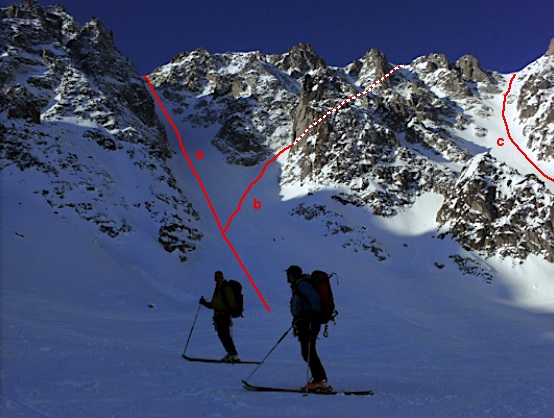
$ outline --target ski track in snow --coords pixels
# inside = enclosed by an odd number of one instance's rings
[[[383,81],[393,74],[395,71],[410,65],[400,64],[392,69],[366,89],[351,97],[343,100],[341,103],[308,126],[300,136],[295,140],[293,144],[286,146],[271,159],[265,163],[260,173],[256,179],[250,183],[240,199],[236,210],[231,214],[225,227],[223,228],[216,211],[210,199],[206,189],[190,158],[187,153],[179,131],[155,90],[150,80],[147,75],[143,76],[147,83],[153,95],[176,134],[183,154],[189,166],[201,188],[223,238],[230,248],[249,281],[268,312],[270,312],[270,308],[248,270],[231,242],[227,236],[227,232],[231,225],[233,218],[240,212],[243,203],[253,186],[261,180],[270,164],[274,162],[284,153],[289,150],[301,140],[319,123],[348,103],[355,100],[368,93]]]

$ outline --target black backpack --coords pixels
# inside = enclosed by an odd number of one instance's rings
[[[233,318],[243,317],[244,305],[244,298],[242,294],[242,285],[238,281],[232,280],[228,280],[225,284],[226,287],[230,287],[233,293],[236,303],[236,307],[233,309],[229,308],[229,312]],[[227,306],[230,304],[225,300]],[[222,294],[225,299],[225,293]]]

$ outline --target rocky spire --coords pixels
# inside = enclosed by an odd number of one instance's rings
[[[473,56],[469,55],[464,55],[456,62],[455,66],[458,70],[463,81],[478,82],[484,82],[489,80],[487,73],[483,71],[480,67],[478,59]]]
[[[548,56],[554,56],[554,38],[552,38],[550,42],[549,47],[545,55]]]
[[[327,68],[327,65],[323,59],[319,57],[311,45],[301,43],[298,45],[293,47],[285,54],[280,66],[284,71],[295,70],[301,72],[305,72],[313,70],[323,69]]]

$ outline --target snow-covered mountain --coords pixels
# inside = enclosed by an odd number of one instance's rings
[[[138,229],[146,229],[169,251],[177,251],[184,261],[188,251],[195,248],[202,235],[197,226],[198,215],[177,185],[174,176],[166,162],[170,154],[165,130],[154,110],[154,103],[132,63],[121,55],[114,45],[111,33],[96,19],[82,27],[60,7],[43,8],[31,1],[21,6],[14,5],[2,10],[0,81],[2,92],[0,102],[3,179],[13,185],[25,181],[27,192],[41,195],[53,211],[78,223],[84,220],[93,224],[102,232],[114,238],[120,235],[131,234]]]
[[[554,184],[542,176],[507,138],[501,107],[512,76],[481,69],[476,57],[467,55],[454,62],[439,53],[417,58],[372,87],[396,66],[375,48],[344,68],[330,66],[308,45],[301,44],[280,55],[260,52],[212,54],[202,49],[183,53],[148,76],[181,135],[185,147],[223,226],[266,163],[300,136],[308,126],[345,100],[371,87],[371,91],[334,112],[275,161],[251,189],[223,237],[204,194],[186,162],[173,129],[131,62],[116,49],[110,32],[96,19],[81,26],[60,6],[44,7],[30,0],[0,10],[1,340],[1,416],[530,416],[547,416],[552,409],[552,314],[554,310]],[[180,351],[198,313],[189,351],[209,357],[223,356],[207,311],[197,311],[199,295],[211,295],[215,269],[243,282],[247,316],[236,321],[234,334],[242,358],[261,359],[290,324],[289,291],[282,271],[291,264],[337,272],[341,283],[334,289],[340,314],[329,338],[320,340],[320,352],[333,386],[348,389],[372,388],[377,395],[364,399],[305,397],[244,392],[239,382],[252,368],[184,363]],[[542,171],[554,176],[554,39],[545,55],[517,73],[506,101],[506,119],[513,137]],[[266,384],[301,386],[306,377],[297,341],[288,337],[253,379]],[[272,310],[266,312],[226,241],[231,243]]]
[[[498,137],[507,137],[501,114],[502,98],[508,87],[508,76],[482,70],[476,58],[467,55],[452,64],[444,55],[433,54],[414,60],[407,68],[399,70],[372,91],[318,124],[307,137],[293,147],[282,162],[281,190],[295,189],[297,193],[315,193],[322,190],[336,190],[332,197],[346,204],[369,208],[375,215],[392,216],[410,206],[424,193],[433,192],[446,198],[438,213],[426,215],[437,218],[442,227],[440,233],[453,235],[462,244],[487,256],[498,254],[523,258],[534,253],[554,263],[554,210],[552,206],[552,184],[548,184],[510,143],[509,159],[499,150]],[[212,143],[226,156],[228,163],[249,166],[261,163],[301,136],[304,130],[344,99],[368,88],[393,68],[383,53],[374,50],[345,68],[329,67],[309,45],[298,45],[282,55],[265,55],[259,52],[236,54],[211,54],[204,50],[181,54],[150,76],[188,133],[196,127],[218,127]],[[539,166],[553,167],[552,139],[554,56],[550,52],[521,71],[512,98],[517,97],[517,105],[509,112],[512,129],[530,138],[527,145]],[[483,185],[478,185],[469,193],[463,193],[460,183],[464,178],[475,184],[482,175],[486,171],[486,182],[493,186],[482,193]],[[526,201],[525,187],[532,189],[532,202]],[[479,163],[485,158],[490,168],[483,168]],[[503,166],[518,161],[511,169]],[[530,212],[526,207],[528,202],[534,209]]]

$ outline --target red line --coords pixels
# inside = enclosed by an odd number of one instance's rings
[[[263,168],[261,172],[257,178],[250,184],[244,193],[240,200],[237,208],[231,215],[223,232],[227,232],[233,219],[238,213],[241,209],[243,202],[253,186],[262,178],[269,164],[273,163],[281,154],[290,149],[292,146],[291,144],[283,149],[270,160],[265,163]]]
[[[533,167],[539,171],[542,176],[549,180],[554,182],[554,178],[547,175],[533,162],[519,146],[514,140],[511,135],[507,121],[505,115],[507,97],[511,90],[512,83],[516,76],[514,73],[509,83],[508,91],[504,95],[503,105],[502,112],[502,116],[508,137],[510,140],[520,152],[527,160],[527,161],[531,163]]]
[[[200,177],[196,171],[186,151],[179,132],[154,89],[151,82],[146,75],[144,77],[148,84],[153,95],[156,99],[159,105],[175,132],[177,136],[183,154],[193,174],[197,180],[202,190],[218,226],[223,238],[230,248],[260,299],[264,305],[269,313],[270,309],[243,262],[240,258],[234,247],[226,235],[223,229],[214,207],[210,199],[206,189]]]
[[[284,148],[270,160],[265,163],[260,174],[247,188],[240,200],[236,210],[231,214],[224,230],[225,233],[229,228],[235,216],[240,212],[243,202],[253,186],[263,177],[268,165],[272,163],[283,153],[288,150],[297,143],[315,126],[329,115],[339,110],[347,101],[354,100],[364,94],[368,93],[382,81],[391,75],[395,71],[407,65],[398,65],[378,80],[373,83],[369,88],[350,99],[345,100],[335,108],[329,111],[319,119],[315,121],[297,138],[293,144]]]
[[[270,160],[266,162],[257,178],[251,182],[239,201],[237,209],[231,215],[227,223],[225,228],[223,228],[203,183],[200,177],[196,171],[186,151],[179,132],[154,89],[150,80],[146,75],[144,77],[148,84],[153,95],[176,133],[181,149],[190,168],[198,182],[203,192],[221,233],[223,238],[230,248],[237,260],[268,312],[270,312],[270,309],[253,280],[250,274],[226,234],[234,218],[240,211],[243,203],[246,197],[252,188],[263,176],[269,165],[278,159],[279,156],[295,145],[314,127],[328,116],[337,111],[347,103],[369,92],[382,81],[388,77],[395,71],[406,65],[399,65],[378,80],[373,83],[369,88],[353,97],[345,100],[335,108],[329,111],[318,120],[314,121],[295,141],[293,144],[287,146],[280,151]]]
[[[203,192],[212,213],[220,230],[222,230],[222,226],[218,217],[215,209],[209,197],[206,189],[200,177],[196,171],[186,151],[180,134],[178,130],[164,106],[155,91],[148,77],[145,75],[144,77],[148,83],[150,88],[160,107],[174,130],[176,134],[183,154],[193,174],[197,180]]]

